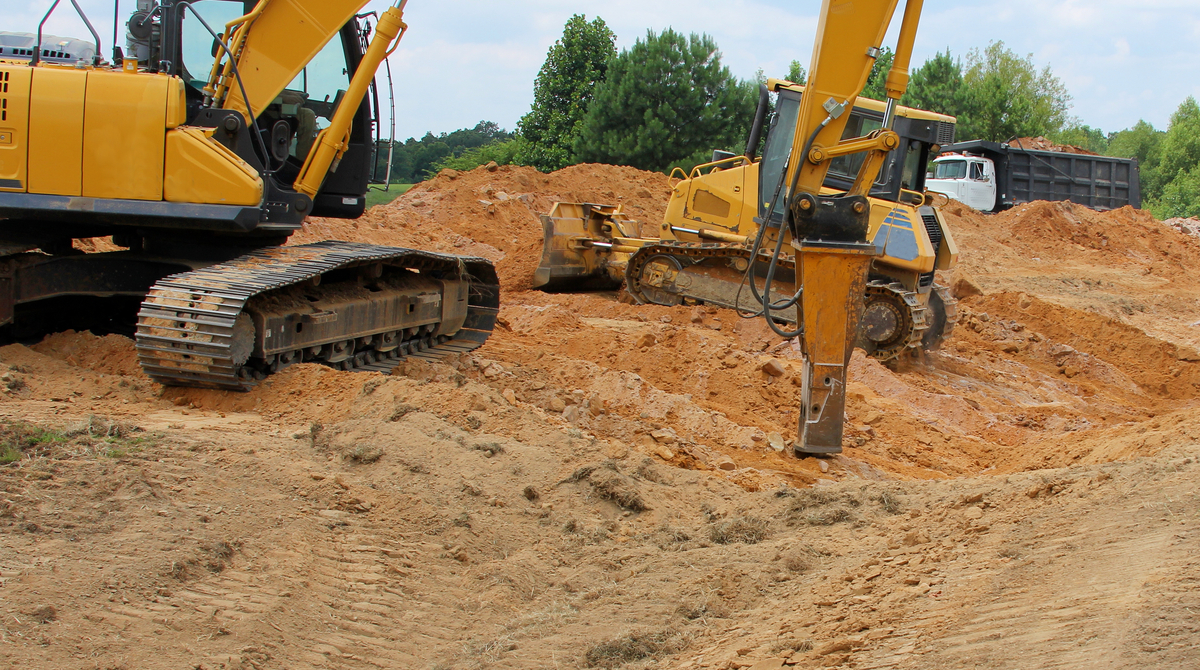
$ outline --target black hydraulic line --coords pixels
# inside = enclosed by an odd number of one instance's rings
[[[249,117],[248,123],[254,131],[253,135],[257,138],[259,147],[262,152],[265,167],[264,176],[273,175],[276,170],[272,167],[270,153],[257,127],[256,116],[253,111],[237,65],[236,60],[229,47],[192,6],[191,2],[184,1],[175,6],[186,8],[195,16],[229,57],[233,73],[240,89]]]
[[[120,24],[119,17],[119,8],[120,0],[114,0],[114,19],[113,42],[113,59],[114,63],[117,63],[120,53],[118,45],[118,33]]]
[[[775,322],[770,312],[780,309],[772,310],[774,306],[768,303],[779,254],[782,250],[783,240],[783,225],[777,238],[775,251],[772,256],[764,282],[764,317],[767,324],[777,335],[789,339],[803,335],[804,331],[802,314],[797,315],[797,329],[793,331],[785,331],[779,328]],[[828,114],[809,137],[799,161],[806,161],[817,136],[834,117]],[[802,168],[798,167],[794,176],[789,194],[794,195]],[[803,290],[802,285],[789,302],[788,306],[795,304],[801,297]],[[797,253],[796,274],[798,284],[800,275],[800,257]],[[756,291],[755,283],[751,280],[751,287]]]
[[[769,90],[765,84],[760,84],[758,107],[757,107],[750,135],[747,144],[745,155],[749,161],[753,161],[757,153],[757,148],[762,136],[762,132],[769,104]]]

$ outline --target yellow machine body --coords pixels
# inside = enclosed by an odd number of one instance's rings
[[[673,306],[686,300],[721,305],[758,314],[781,336],[798,339],[805,358],[797,451],[803,455],[841,452],[847,363],[857,340],[884,361],[916,348],[936,346],[957,320],[950,292],[933,284],[935,270],[951,268],[959,252],[941,216],[919,189],[929,154],[954,118],[898,107],[908,81],[907,69],[923,1],[907,0],[893,67],[887,76],[887,103],[860,98],[899,0],[824,0],[807,88],[770,79],[760,93],[759,109],[745,156],[725,155],[686,174],[678,170],[664,219],[658,229],[648,236],[618,208],[560,202],[543,218],[544,252],[532,284],[550,290],[587,286],[587,282],[620,283],[637,301]],[[755,160],[771,89],[777,93],[775,117],[761,160]],[[869,116],[881,117],[872,130],[865,124]],[[877,189],[880,173],[888,176]]]
[[[759,162],[736,156],[694,167],[687,175],[677,169],[673,173],[675,182],[659,233],[660,239],[710,243],[716,239],[712,233],[741,235],[740,243],[756,235],[757,225],[754,221],[759,211]],[[951,232],[935,209],[943,235],[935,248],[927,232],[921,229],[918,209],[926,200],[924,194],[908,191],[904,200],[897,202],[872,197],[868,238],[879,247],[879,255],[872,264],[879,269],[884,266],[917,274],[949,269],[957,263],[958,249]],[[900,118],[925,120],[947,124],[956,122],[953,117],[908,107],[895,107],[895,114]],[[885,112],[886,103],[866,98],[857,98],[855,109],[879,113]],[[801,93],[806,89],[802,86],[779,81],[778,87]],[[834,190],[823,186],[820,193],[833,194]],[[889,242],[893,250],[905,250],[905,253],[888,253]]]
[[[177,77],[145,72],[68,67],[44,64],[32,68],[25,64],[0,63],[4,104],[7,118],[0,122],[0,131],[10,135],[10,141],[0,143],[0,190],[88,198],[216,204],[257,205],[262,199],[262,179],[245,162],[211,138],[209,130],[182,126],[186,119],[183,81]]]

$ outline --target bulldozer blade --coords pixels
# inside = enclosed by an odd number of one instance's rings
[[[623,279],[623,264],[618,274],[608,270],[612,244],[613,216],[621,216],[619,208],[587,203],[556,203],[550,213],[541,215],[544,236],[542,257],[533,277],[532,287],[546,291],[599,290],[619,288]]]
[[[847,366],[856,341],[863,308],[863,299],[870,262],[876,254],[874,245],[854,242],[806,242],[798,250],[799,277],[803,287],[801,300],[803,327],[802,341],[805,358],[802,377],[802,397],[799,420],[799,439],[794,450],[800,455],[841,453],[842,445]]]

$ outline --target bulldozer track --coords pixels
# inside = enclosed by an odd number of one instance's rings
[[[721,243],[706,244],[708,243],[660,243],[644,246],[630,258],[626,268],[626,286],[629,293],[641,304],[653,302],[643,292],[640,281],[642,270],[647,260],[655,256],[664,255],[692,259],[694,263],[709,258],[741,258],[749,262],[751,252],[748,248]],[[794,270],[795,266],[794,259],[787,256],[780,256],[777,267]],[[760,262],[769,263],[771,259],[770,253],[760,251],[757,258]],[[755,305],[753,311],[757,311],[759,306]]]
[[[919,349],[931,324],[929,308],[921,305],[916,292],[907,290],[900,282],[872,281],[867,286],[867,304],[875,297],[905,308],[899,319],[903,333],[889,339],[887,346],[867,348],[870,356],[884,362],[896,359],[911,349]],[[726,244],[660,243],[643,247],[631,257],[626,268],[626,286],[629,293],[641,304],[656,303],[645,291],[655,289],[642,285],[642,273],[648,260],[660,256],[665,256],[694,263],[711,258],[741,258],[748,262],[750,258],[750,249]],[[945,307],[945,324],[941,333],[942,338],[950,333],[958,319],[957,302],[946,287],[934,286]],[[790,271],[795,271],[794,257],[781,256],[776,267]],[[770,263],[770,253],[759,251],[758,262]],[[755,304],[744,308],[756,311],[761,308]],[[674,291],[681,297],[692,297],[681,291]],[[778,318],[790,321],[781,313]]]
[[[360,352],[337,365],[343,369],[388,372],[407,356],[430,360],[479,348],[487,339],[495,323],[499,305],[499,283],[491,262],[481,258],[456,256],[417,250],[337,241],[326,241],[306,245],[266,248],[217,265],[165,277],[152,286],[138,314],[136,349],[141,366],[151,378],[163,384],[244,391],[254,387],[264,373],[237,361],[234,341],[238,318],[251,298],[303,282],[330,271],[370,263],[382,263],[425,271],[465,272],[472,278],[466,321],[461,329],[452,335],[407,342],[388,353]]]
[[[890,338],[884,343],[866,349],[871,357],[884,362],[899,358],[907,349],[920,349],[925,332],[929,329],[929,308],[921,306],[916,292],[907,290],[901,283],[882,281],[871,281],[867,285],[864,313],[876,302],[891,304],[903,310],[898,328],[901,332]],[[864,334],[860,335],[860,346],[865,338]]]

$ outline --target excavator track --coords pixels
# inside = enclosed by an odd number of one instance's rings
[[[477,349],[486,341],[495,324],[499,305],[499,283],[492,263],[486,259],[356,243],[328,241],[305,245],[265,248],[227,262],[162,278],[151,288],[138,315],[136,347],[140,363],[149,376],[162,384],[246,391],[267,375],[298,361],[323,362],[344,369],[388,372],[407,356],[432,360]],[[305,327],[326,335],[322,341],[309,340],[289,351],[264,354],[262,334],[254,326],[265,318],[256,311],[252,319],[248,306],[266,313],[272,324],[287,323],[289,332],[278,331],[276,342]],[[396,307],[385,300],[433,315],[424,320],[380,325],[379,316]],[[314,308],[333,299],[329,296],[355,290],[369,298],[350,305],[359,312]],[[458,317],[452,325],[440,321],[444,300],[449,301],[450,286],[465,294],[465,316],[458,298]],[[342,273],[341,282],[320,286],[325,273]],[[373,317],[369,324],[347,322],[347,314]],[[393,286],[371,282],[385,276],[385,266]],[[447,296],[435,293],[443,285]]]

